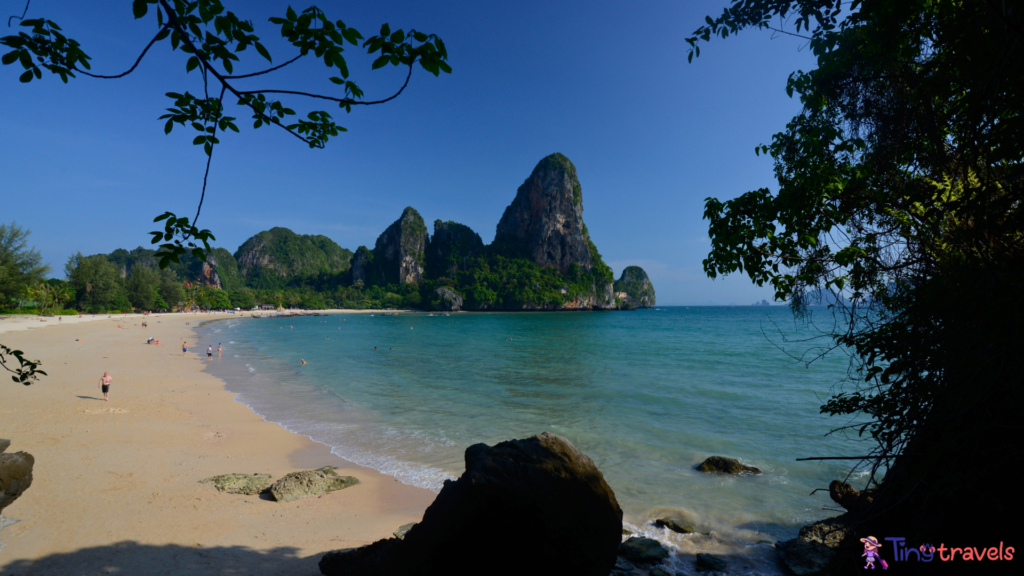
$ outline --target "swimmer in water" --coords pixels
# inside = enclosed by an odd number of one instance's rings
[[[303,359],[300,360],[300,365],[305,365],[306,363],[307,362]]]

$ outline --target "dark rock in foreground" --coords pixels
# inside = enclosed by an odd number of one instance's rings
[[[210,477],[200,481],[200,483],[209,484],[213,484],[218,491],[234,494],[256,495],[265,490],[271,486],[271,476],[268,474],[251,474],[233,473]]]
[[[723,559],[715,555],[704,553],[698,553],[696,556],[696,560],[695,567],[697,572],[708,572],[706,571],[723,572],[727,570],[727,562]]]
[[[641,537],[631,537],[625,541],[621,543],[618,549],[618,554],[633,562],[651,564],[658,563],[668,558],[669,554],[667,550],[657,541],[652,539]]]
[[[290,473],[273,484],[270,489],[272,495],[277,502],[287,502],[307,497],[343,489],[360,483],[357,478],[350,476],[340,476],[335,472],[336,468],[328,466],[315,470],[309,470]]]
[[[622,513],[613,493],[593,461],[560,436],[546,433],[526,439],[507,441],[491,447],[481,443],[470,447],[465,452],[466,472],[456,481],[448,481],[419,524],[412,527],[401,540],[392,537],[352,551],[327,553],[318,564],[323,575],[473,575],[491,572],[499,564],[501,573],[520,574],[550,573],[607,576],[614,566],[622,528]]]
[[[748,466],[741,464],[738,460],[721,456],[711,456],[698,466],[697,470],[703,472],[712,472],[733,474],[746,473],[759,474],[762,472],[755,467]]]
[[[678,533],[685,534],[689,534],[697,532],[694,525],[679,518],[659,518],[654,521],[654,524],[658,527],[663,527]]]
[[[798,538],[789,541],[776,543],[775,547],[779,554],[780,564],[795,576],[818,576],[827,574],[836,556],[836,550],[848,532],[845,522],[845,518],[841,516],[823,520],[801,528]]]

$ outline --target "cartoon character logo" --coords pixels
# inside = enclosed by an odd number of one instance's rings
[[[875,569],[875,563],[877,559],[882,565],[883,569],[887,569],[888,567],[885,561],[880,556],[878,552],[882,545],[878,542],[876,538],[871,535],[866,538],[859,539],[864,545],[864,554],[861,555],[866,558],[866,562],[865,569]]]

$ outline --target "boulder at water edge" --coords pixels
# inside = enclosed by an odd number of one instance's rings
[[[615,564],[617,548],[621,540],[622,514],[613,492],[592,460],[559,435],[544,433],[530,438],[508,441],[492,446],[477,444],[465,450],[466,470],[457,481],[448,480],[422,520],[408,531],[403,539],[391,538],[348,552],[329,552],[318,564],[323,575],[463,575],[493,573],[498,565],[502,574],[565,574],[607,576]]]
[[[667,528],[675,532],[683,534],[690,534],[696,532],[695,526],[691,523],[679,518],[659,518],[654,521],[655,526]]]
[[[711,456],[698,466],[697,470],[703,472],[710,472],[734,474],[744,473],[759,474],[762,472],[757,468],[741,464],[737,459],[720,456]]]
[[[309,470],[290,473],[273,484],[270,488],[271,494],[277,502],[287,502],[307,497],[343,489],[359,483],[357,478],[350,476],[340,476],[335,471],[335,467],[328,466],[315,470]]]
[[[723,559],[715,555],[704,553],[698,553],[696,556],[695,568],[697,572],[724,572],[727,568],[727,562]]]
[[[651,564],[658,563],[668,558],[669,554],[662,544],[653,539],[642,537],[630,537],[626,541],[621,543],[618,548],[618,554],[631,561],[641,563]]]

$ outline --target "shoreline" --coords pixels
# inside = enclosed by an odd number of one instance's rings
[[[0,572],[14,574],[105,574],[111,566],[125,573],[146,573],[158,565],[161,573],[220,574],[231,568],[252,574],[273,573],[318,574],[317,561],[327,551],[361,546],[390,535],[399,525],[418,520],[436,494],[339,458],[327,446],[291,432],[237,402],[224,381],[206,371],[201,356],[181,358],[180,340],[197,341],[197,325],[184,326],[184,322],[240,317],[235,314],[136,314],[54,319],[39,324],[37,317],[8,318],[0,323],[4,344],[24,350],[27,357],[40,359],[49,375],[28,387],[10,383],[0,387],[0,437],[12,439],[11,451],[25,451],[36,457],[33,485],[3,514],[21,521],[0,531]],[[337,465],[340,474],[357,476],[362,484],[341,491],[284,504],[249,496],[223,494],[197,480],[229,472],[272,473],[274,480],[293,470]],[[110,403],[103,403],[95,382],[105,369],[114,377]],[[164,346],[145,346],[150,335],[164,339]],[[133,326],[144,318],[150,323],[147,329]],[[39,331],[34,328],[58,325],[57,329]]]

